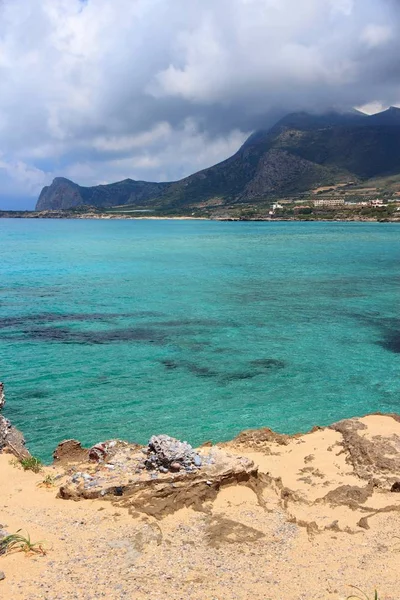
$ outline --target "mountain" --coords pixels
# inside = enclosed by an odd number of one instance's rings
[[[366,180],[373,177],[400,173],[400,109],[392,107],[386,111],[371,116],[355,111],[342,114],[333,111],[320,115],[301,112],[287,115],[271,128],[253,133],[236,153],[225,161],[175,182],[167,183],[156,183],[128,180],[113,184],[90,187],[83,187],[63,178],[56,178],[51,185],[43,189],[35,209],[63,209],[86,205],[104,207],[121,205],[152,206],[167,209],[203,205],[211,202],[225,204],[254,202],[301,193],[320,186],[351,181]]]
[[[370,116],[367,120],[368,124],[381,125],[396,126],[400,126],[400,108],[395,107],[391,107],[384,111],[375,114]]]
[[[127,204],[140,206],[149,202],[155,197],[162,193],[165,188],[171,184],[164,183],[155,183],[131,180],[127,179],[117,183],[87,187],[81,186],[63,177],[56,177],[50,186],[44,187],[40,195],[36,206],[36,210],[55,209],[67,209],[82,206],[94,206],[98,207],[113,206]]]

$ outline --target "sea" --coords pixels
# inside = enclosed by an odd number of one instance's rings
[[[284,433],[305,432],[315,425],[325,426],[341,419],[377,411],[400,413],[400,224],[390,223],[255,222],[225,222],[190,220],[62,220],[0,219],[0,380],[4,382],[7,401],[4,413],[25,435],[30,452],[49,462],[54,449],[61,440],[75,437],[85,445],[116,438],[145,443],[152,434],[166,433],[195,445],[231,439],[244,429],[267,427]]]

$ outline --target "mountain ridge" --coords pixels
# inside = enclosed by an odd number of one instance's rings
[[[221,162],[174,182],[151,182],[128,179],[119,182],[88,187],[81,186],[63,177],[56,177],[50,186],[43,188],[36,205],[36,210],[63,210],[82,206],[111,207],[127,205],[139,207],[161,207],[169,209],[203,205],[208,202],[216,201],[220,204],[253,202],[271,200],[286,194],[298,194],[319,186],[363,180],[382,175],[400,173],[400,108],[392,107],[385,111],[369,116],[357,111],[342,113],[332,111],[324,114],[292,113],[282,118],[269,129],[254,131],[235,154]]]

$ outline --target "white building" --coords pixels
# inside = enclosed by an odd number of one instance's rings
[[[343,198],[324,198],[326,199],[322,199],[314,200],[313,202],[314,206],[318,207],[319,206],[325,206],[330,207],[341,206],[345,204],[345,202]]]

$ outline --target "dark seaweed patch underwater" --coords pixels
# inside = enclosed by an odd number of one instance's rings
[[[265,426],[290,433],[372,411],[400,412],[400,338],[399,301],[400,227],[376,223],[230,223],[199,221],[103,221],[0,220],[2,247],[2,279],[0,321],[0,379],[5,382],[7,393],[5,412],[25,433],[32,452],[48,459],[61,438],[74,437],[87,444],[116,436],[144,443],[154,433],[167,433],[195,443],[228,439],[243,429]]]

